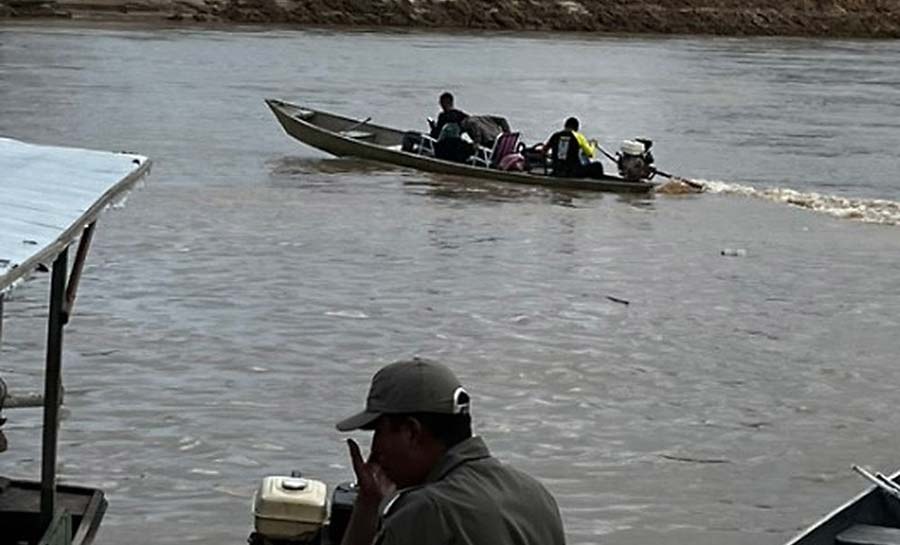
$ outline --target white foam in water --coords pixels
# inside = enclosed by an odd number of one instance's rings
[[[879,224],[896,225],[900,224],[900,202],[882,199],[851,198],[820,194],[815,192],[802,192],[785,188],[770,188],[758,189],[751,186],[704,180],[696,180],[704,185],[706,191],[712,193],[733,194],[760,198],[820,212],[835,217]]]
[[[357,319],[365,319],[369,317],[368,315],[361,311],[349,310],[342,310],[340,311],[329,311],[325,312],[325,315],[339,317]]]

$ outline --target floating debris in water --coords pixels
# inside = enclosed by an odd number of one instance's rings
[[[719,464],[730,463],[730,461],[726,459],[710,458],[698,458],[683,456],[661,454],[660,456],[665,459],[682,462],[698,463],[703,464]]]

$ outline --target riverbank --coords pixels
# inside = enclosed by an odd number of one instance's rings
[[[241,23],[441,29],[531,30],[642,33],[664,34],[751,35],[890,38],[900,38],[900,2],[888,0],[670,0],[664,3],[650,0],[512,0],[503,4],[487,0],[0,0],[0,18],[54,18],[78,20],[103,20],[178,21],[186,24],[207,23]]]

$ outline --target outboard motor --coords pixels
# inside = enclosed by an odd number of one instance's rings
[[[349,522],[358,494],[358,486],[352,482],[342,482],[335,487],[332,495],[328,528],[328,536],[332,545],[340,545]]]
[[[273,476],[265,477],[253,498],[252,506],[255,522],[255,530],[247,541],[252,545],[317,545],[321,543],[322,532],[327,520],[327,487],[323,482],[302,477],[299,472],[293,472],[291,476]]]
[[[632,140],[627,140],[623,142],[617,155],[617,164],[619,175],[626,180],[632,182],[651,179],[655,175],[656,171],[653,165],[654,159],[650,149],[652,146],[652,141],[647,139],[639,138]]]
[[[295,471],[289,476],[271,476],[265,477],[253,497],[252,510],[254,517],[254,529],[248,539],[248,545],[340,545],[350,518],[358,492],[357,484],[343,481],[334,488],[330,502],[327,501],[327,486],[323,482],[301,476],[300,471]]]

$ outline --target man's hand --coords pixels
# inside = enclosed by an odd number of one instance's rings
[[[365,502],[375,506],[379,505],[384,498],[393,494],[396,489],[395,484],[386,476],[377,462],[371,460],[371,452],[368,460],[363,460],[361,450],[357,442],[351,438],[347,440],[351,459],[359,490],[359,501]]]
[[[347,439],[348,447],[359,490],[356,502],[354,507],[346,530],[341,545],[371,545],[376,534],[378,518],[378,509],[383,499],[393,493],[396,487],[384,474],[377,462],[372,459],[371,452],[368,460],[364,460],[359,445],[352,439]]]

